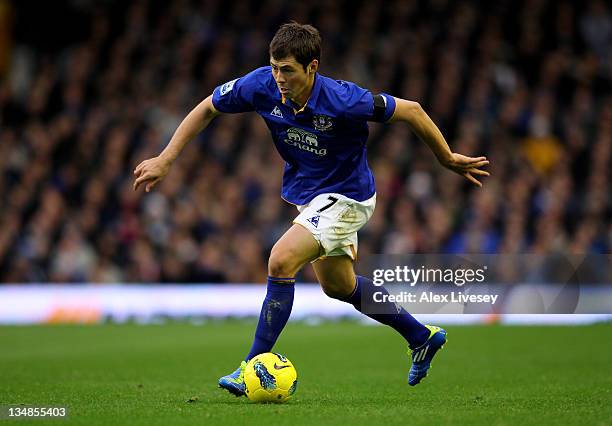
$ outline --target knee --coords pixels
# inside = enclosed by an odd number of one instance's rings
[[[282,252],[275,251],[273,250],[268,261],[268,272],[269,276],[283,278],[289,277],[293,277],[296,273],[300,266],[301,265],[297,265],[290,253]]]

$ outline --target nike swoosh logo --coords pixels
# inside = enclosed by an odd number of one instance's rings
[[[290,367],[288,366],[290,365],[284,365],[280,366],[275,363],[274,366],[274,367],[276,370],[280,370],[286,368]]]

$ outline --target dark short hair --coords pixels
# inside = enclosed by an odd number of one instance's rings
[[[269,52],[271,57],[278,60],[293,56],[298,63],[302,64],[305,70],[310,62],[316,58],[320,62],[321,52],[321,38],[317,29],[310,25],[304,25],[294,22],[284,24],[278,29],[271,42],[269,48]]]

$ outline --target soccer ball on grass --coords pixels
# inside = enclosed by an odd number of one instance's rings
[[[264,353],[254,357],[248,362],[244,373],[244,377],[246,388],[246,396],[253,402],[264,403],[268,402],[279,403],[286,402],[295,393],[297,386],[297,372],[293,365],[287,358],[282,355],[274,353]]]

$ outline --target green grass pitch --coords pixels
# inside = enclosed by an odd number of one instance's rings
[[[70,408],[68,424],[97,425],[125,424],[136,425],[215,425],[222,424],[311,425],[315,424],[346,425],[431,425],[446,424],[521,425],[562,424],[591,425],[612,423],[612,324],[559,327],[447,326],[449,342],[437,356],[427,379],[415,388],[407,386],[406,379],[409,363],[401,338],[389,329],[346,322],[309,326],[297,323],[290,323],[274,349],[290,357],[298,370],[299,382],[297,393],[289,403],[282,405],[257,405],[217,389],[217,378],[235,369],[250,343],[254,328],[252,322],[212,322],[199,326],[180,323],[147,326],[129,325],[0,327],[0,404],[63,405]],[[46,423],[36,419],[33,424]],[[0,424],[12,423],[1,419]]]

